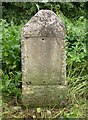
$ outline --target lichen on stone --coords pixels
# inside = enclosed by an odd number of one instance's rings
[[[58,37],[62,37],[63,39],[64,35],[61,33],[64,33],[64,26],[59,17],[57,17],[55,13],[53,11],[47,10],[40,10],[39,12],[34,15],[24,27],[22,30],[22,37],[27,38],[36,36],[40,37],[38,36],[42,36],[46,37],[49,36]]]

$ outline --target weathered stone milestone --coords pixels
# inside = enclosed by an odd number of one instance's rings
[[[22,89],[23,99],[24,103],[30,105],[31,107],[44,106],[49,106],[60,105],[62,100],[66,99],[65,98],[66,90],[65,82],[66,74],[66,64],[65,45],[65,37],[64,26],[59,17],[57,17],[55,13],[49,10],[40,10],[39,12],[34,15],[24,27],[23,27],[21,35],[21,41],[22,65]]]

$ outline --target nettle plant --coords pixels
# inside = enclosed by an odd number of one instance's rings
[[[22,27],[22,25],[18,26],[14,25],[14,23],[13,22],[9,23],[6,22],[6,20],[2,20],[1,25],[2,23],[2,61],[3,71],[3,75],[2,79],[3,78],[2,82],[3,88],[3,92],[6,92],[10,94],[16,94],[18,93],[19,95],[18,89],[20,88],[21,82],[21,57],[20,42],[20,31]]]
[[[67,54],[66,52],[67,60],[67,81],[71,89],[70,88],[71,92],[72,93],[77,94],[82,96],[86,96],[87,92],[87,76],[88,78],[87,74],[88,68],[86,51],[86,30],[85,26],[86,24],[86,20],[83,16],[79,18],[76,22],[72,23],[70,20],[66,19],[65,18],[66,32],[66,48]]]

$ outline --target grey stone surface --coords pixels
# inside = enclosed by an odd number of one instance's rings
[[[65,39],[64,38],[64,26],[60,19],[59,20],[59,16],[58,18],[55,13],[49,10],[41,10],[33,16],[30,20],[24,27],[22,31],[22,37],[24,38],[28,38],[36,36],[41,37],[39,36],[46,37],[53,36],[61,38]]]
[[[55,13],[49,10],[40,10],[39,12],[35,14],[23,28],[22,30],[21,37],[22,38],[21,42],[22,64],[22,80],[23,86],[22,84],[23,90],[22,89],[23,97],[23,101],[28,101],[28,104],[31,105],[37,106],[38,104],[39,103],[41,107],[42,104],[45,104],[43,105],[57,104],[60,99],[58,96],[64,93],[62,88],[65,88],[66,68],[66,64],[65,45],[65,37],[64,26],[59,17],[57,17]],[[51,98],[53,98],[53,104],[52,104],[51,100],[52,102]],[[47,100],[46,101],[43,99],[47,98]],[[33,94],[30,93],[34,92],[33,93]],[[39,101],[41,102],[37,102],[38,101]],[[27,93],[26,91],[27,89]]]
[[[23,86],[23,100],[25,104],[25,105],[29,105],[31,107],[52,107],[56,106],[58,107],[62,107],[63,101],[64,103],[65,105],[66,99],[67,90],[66,86],[54,85],[40,85],[42,86],[36,85],[30,85],[30,87],[28,87],[24,85]]]

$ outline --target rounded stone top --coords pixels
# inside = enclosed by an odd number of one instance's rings
[[[22,38],[39,37],[47,37],[51,36],[56,37],[64,38],[65,35],[64,32],[65,34],[64,30],[64,26],[62,22],[58,16],[56,16],[56,15],[53,11],[49,10],[41,10],[39,11],[29,20],[27,24],[23,27],[22,32],[21,34]]]

